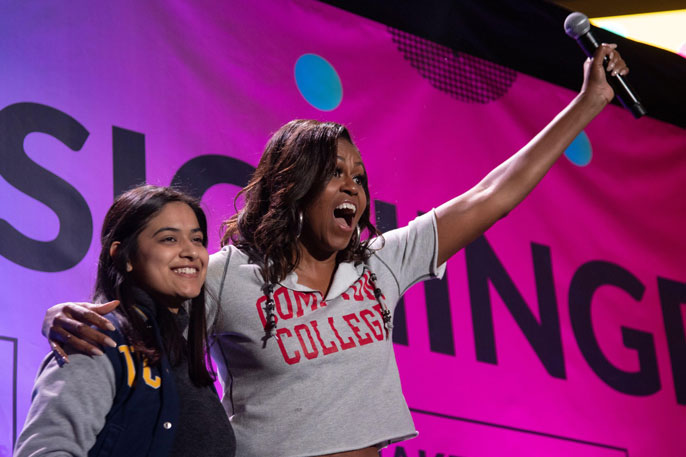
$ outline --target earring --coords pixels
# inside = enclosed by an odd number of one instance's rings
[[[351,238],[349,243],[349,247],[354,251],[356,251],[359,247],[361,243],[360,237],[361,233],[361,230],[359,224],[355,227],[355,233]]]
[[[299,211],[298,221],[298,225],[297,230],[296,239],[298,239],[300,238],[303,226],[303,212],[301,211]]]
[[[131,272],[133,269],[132,265],[130,264],[132,263],[127,262],[126,265],[126,272]]]

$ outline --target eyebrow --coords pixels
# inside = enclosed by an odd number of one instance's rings
[[[353,165],[358,166],[362,166],[360,167],[364,168],[364,163],[361,161],[357,161],[353,163],[355,164]],[[344,157],[340,156],[337,156],[337,159],[343,161],[344,161]]]
[[[160,233],[165,231],[169,231],[177,233],[182,231],[180,229],[172,227],[162,227],[152,234],[155,236]],[[201,232],[202,230],[199,228],[195,228],[191,230],[191,233]]]

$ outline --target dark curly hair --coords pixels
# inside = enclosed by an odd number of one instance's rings
[[[245,206],[223,224],[222,246],[231,242],[246,253],[252,261],[259,265],[266,284],[274,284],[284,279],[298,264],[301,254],[297,241],[300,230],[300,215],[327,184],[335,169],[337,158],[337,143],[340,138],[353,144],[349,131],[338,123],[309,120],[293,120],[281,127],[269,140],[258,165],[247,186],[238,193],[236,200],[242,196],[245,200]],[[361,241],[359,236],[353,235],[350,244],[337,254],[337,262],[366,262],[371,254],[367,240]],[[365,179],[363,187],[368,201],[359,222],[360,234],[366,229],[370,238],[381,234],[370,221],[370,202],[368,185]]]
[[[136,287],[130,273],[126,269],[126,264],[134,259],[138,250],[137,237],[145,228],[150,220],[158,214],[167,203],[180,202],[187,204],[196,215],[203,237],[203,245],[207,247],[207,224],[205,215],[197,200],[173,188],[145,185],[131,189],[118,197],[108,211],[103,224],[101,235],[101,246],[94,295],[94,299],[99,302],[119,300],[120,304],[113,312],[120,318],[123,333],[133,346],[136,354],[146,358],[150,365],[158,365],[162,353],[151,330],[138,312],[132,308],[137,304]],[[214,381],[215,375],[208,371],[209,361],[205,308],[205,286],[199,295],[191,300],[188,340],[185,342],[173,316],[162,304],[157,304],[156,314],[166,351],[173,365],[186,358],[188,362],[190,379],[198,386],[210,385]],[[110,255],[110,247],[117,240],[120,244],[114,255]]]

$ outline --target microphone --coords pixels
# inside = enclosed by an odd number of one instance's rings
[[[564,28],[567,35],[575,39],[584,52],[588,57],[592,57],[595,51],[600,45],[592,33],[590,23],[586,15],[579,12],[574,12],[568,15],[564,23]],[[623,106],[632,112],[633,116],[637,119],[646,114],[645,109],[626,80],[620,74],[613,76],[608,75],[607,80],[610,85],[613,89],[617,98]]]

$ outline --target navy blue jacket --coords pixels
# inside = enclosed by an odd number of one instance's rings
[[[158,367],[150,367],[131,352],[132,348],[122,334],[116,316],[108,315],[109,320],[117,327],[117,331],[109,332],[109,336],[117,343],[117,347],[105,349],[105,353],[111,362],[115,373],[117,389],[113,405],[106,417],[106,424],[97,437],[96,443],[89,451],[88,456],[136,457],[140,456],[165,457],[169,455],[172,447],[176,423],[179,413],[179,403],[174,379],[167,356],[163,353]],[[140,305],[139,309],[145,313],[158,341],[158,347],[163,347],[159,330],[156,323],[154,311]]]

